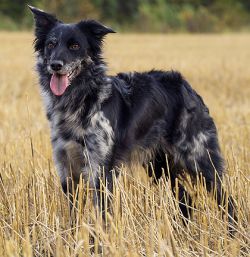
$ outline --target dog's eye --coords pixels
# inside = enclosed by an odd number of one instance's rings
[[[48,43],[47,45],[48,49],[52,49],[56,46],[52,43]]]
[[[71,50],[79,50],[80,49],[80,45],[76,43],[74,43],[70,45],[69,48]]]

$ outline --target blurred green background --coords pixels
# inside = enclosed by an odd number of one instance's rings
[[[33,21],[26,4],[35,6],[55,14],[61,19],[67,22],[73,22],[87,18],[93,18],[103,22],[111,26],[120,31],[129,32],[188,32],[196,33],[205,32],[246,31],[250,31],[250,0],[192,0],[188,1],[182,0],[70,0],[32,0],[28,1],[22,0],[17,0],[13,1],[7,0],[0,0],[0,30],[26,30],[31,28]]]

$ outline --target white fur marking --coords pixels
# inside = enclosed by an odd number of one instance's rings
[[[199,157],[203,155],[205,150],[205,144],[207,141],[207,137],[203,132],[199,132],[197,136],[193,138],[193,142],[192,155],[197,156]]]

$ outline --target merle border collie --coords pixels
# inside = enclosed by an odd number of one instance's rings
[[[113,174],[118,174],[120,164],[129,164],[135,158],[131,157],[135,155],[144,168],[149,162],[153,163],[148,170],[149,175],[154,174],[154,178],[158,179],[167,168],[171,172],[166,172],[166,178],[171,179],[173,190],[175,186],[175,179],[185,171],[189,173],[194,179],[201,174],[205,178],[207,191],[216,190],[218,203],[228,210],[230,223],[234,216],[234,207],[231,197],[226,202],[221,181],[224,169],[223,160],[218,142],[216,127],[203,100],[191,87],[180,73],[172,71],[159,71],[155,70],[141,73],[120,73],[115,76],[107,76],[106,71],[106,65],[102,58],[102,42],[105,35],[115,31],[93,20],[84,20],[74,24],[65,24],[52,15],[30,6],[35,20],[35,36],[34,47],[37,54],[37,70],[39,75],[41,93],[44,100],[47,116],[50,123],[54,159],[64,192],[72,191],[72,186],[66,181],[70,177],[76,186],[81,176],[97,193],[94,198],[94,202],[100,207],[103,198],[100,192],[100,180],[104,178],[108,189],[112,194],[113,186]],[[180,207],[184,215],[188,216],[188,208],[185,204],[190,197],[181,184],[179,191]]]

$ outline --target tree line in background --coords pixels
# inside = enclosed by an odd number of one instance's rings
[[[73,22],[87,18],[93,18],[106,23],[107,25],[112,26],[117,30],[122,31],[157,32],[216,32],[227,31],[250,30],[250,0],[191,0],[187,1],[183,0],[69,0],[20,0],[16,1],[0,0],[0,29],[10,30],[27,29],[31,27],[33,22],[32,17],[27,7],[27,2],[30,4],[55,14],[61,19],[68,22]]]

